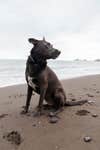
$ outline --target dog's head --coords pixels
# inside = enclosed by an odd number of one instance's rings
[[[37,55],[43,59],[46,59],[44,60],[49,59],[55,59],[59,56],[61,52],[58,50],[52,47],[54,46],[50,44],[52,43],[47,42],[44,37],[43,40],[39,40],[31,38],[29,38],[28,41],[33,44],[34,47],[32,48],[31,52],[31,56],[33,56],[33,57]]]

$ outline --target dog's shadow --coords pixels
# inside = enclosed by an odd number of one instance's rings
[[[37,110],[37,106],[34,110],[31,111],[31,109],[27,114],[26,112],[26,117],[27,116],[39,117],[42,116],[54,117],[57,116],[61,111],[62,113],[63,109],[62,107],[61,109],[57,110],[52,106],[47,104],[43,104],[43,107],[41,115]],[[21,111],[21,115],[25,115],[23,112],[23,110]],[[22,107],[24,110],[25,106],[22,106]]]

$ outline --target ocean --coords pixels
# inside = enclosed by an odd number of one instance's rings
[[[48,63],[48,65],[52,68],[59,78],[60,79],[67,79],[77,77],[88,75],[100,74],[100,62],[98,61],[69,61],[53,60],[49,60]],[[25,72],[26,60],[0,60],[0,87],[3,87],[11,85],[20,84],[26,83],[25,78]]]

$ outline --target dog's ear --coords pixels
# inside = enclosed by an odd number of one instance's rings
[[[28,40],[30,44],[31,42],[34,46],[35,45],[39,42],[38,40],[33,38],[29,38]]]

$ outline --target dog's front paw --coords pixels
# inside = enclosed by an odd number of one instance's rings
[[[21,107],[24,109],[19,113],[23,115],[27,113],[28,113],[28,112],[25,106]]]

